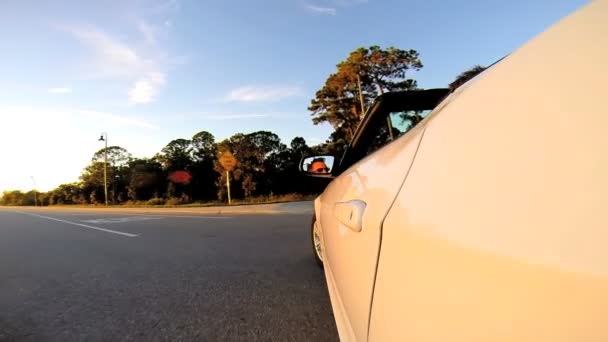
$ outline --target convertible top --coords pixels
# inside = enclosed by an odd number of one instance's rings
[[[447,88],[435,88],[435,89],[389,92],[381,95],[376,98],[371,108],[373,108],[377,103],[381,103],[383,107],[386,106],[392,111],[421,110],[433,110],[451,91]]]

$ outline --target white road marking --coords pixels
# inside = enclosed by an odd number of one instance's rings
[[[167,215],[143,214],[141,215],[146,217],[150,217],[169,218],[167,219],[176,218],[186,218],[207,219],[230,219],[234,217],[230,216],[207,216],[203,214],[201,215],[182,215],[178,213],[171,213]],[[88,213],[82,212],[84,213],[72,213],[56,212],[63,216],[95,216],[95,214]],[[130,214],[112,213],[112,215],[133,216],[133,214],[137,215],[137,213]]]
[[[165,217],[159,216],[128,216],[126,217],[118,217],[104,218],[100,218],[88,220],[80,220],[83,222],[98,224],[106,224],[121,223],[138,221],[155,220],[162,219]]]
[[[106,232],[129,237],[138,237],[139,235],[107,229],[98,227],[91,226],[83,224],[68,221],[51,217],[36,214],[24,212],[16,211],[17,212],[23,214],[42,218],[50,220],[52,220],[64,223],[82,227]]]
[[[172,214],[174,215],[164,216],[162,217],[167,218],[187,218],[206,219],[230,219],[233,217],[229,216],[211,216],[197,215],[199,216],[193,215],[188,215]],[[148,215],[151,216],[157,216],[155,215]]]
[[[171,214],[163,216],[159,215],[146,215],[149,217],[159,217],[168,219],[179,218],[185,218],[204,219],[230,219],[233,217],[229,216],[214,216],[194,215],[185,215],[175,214]]]

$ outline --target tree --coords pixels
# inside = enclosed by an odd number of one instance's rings
[[[271,177],[267,177],[271,165],[267,162],[269,157],[274,153],[279,153],[287,148],[276,134],[268,131],[258,131],[248,134],[238,133],[218,144],[218,152],[221,153],[228,151],[232,152],[238,161],[238,164],[232,173],[233,182],[231,188],[233,197],[237,198],[270,193],[270,189]],[[219,174],[216,184],[218,188],[218,199],[223,200],[226,196],[226,176],[225,171],[218,161],[215,161],[214,166],[215,171]]]
[[[35,190],[31,190],[25,193],[19,190],[13,190],[11,191],[4,191],[0,200],[0,205],[11,206],[33,206],[37,203],[35,197],[37,193]]]
[[[34,190],[30,190],[24,194],[24,197],[22,202],[21,205],[32,206],[36,205],[38,201],[37,196],[37,192]]]
[[[129,162],[128,170],[129,172],[129,180],[127,188],[129,198],[133,200],[148,200],[154,197],[161,197],[166,186],[166,177],[163,171],[162,166],[158,161],[152,158],[153,159],[134,159]]]
[[[297,192],[304,193],[308,192],[310,184],[304,176],[299,173],[299,164],[302,158],[311,154],[311,149],[307,144],[304,138],[300,137],[295,137],[290,143],[289,148],[280,149],[272,153],[267,157],[266,164],[266,177],[263,177],[268,180],[268,187],[273,194],[284,194]]]
[[[37,197],[37,201],[39,206],[48,206],[50,197],[48,192],[38,192],[36,193]]]
[[[94,204],[104,202],[104,168],[105,166],[103,161],[93,161],[91,164],[85,167],[80,176],[80,186],[85,194],[86,201]],[[113,182],[113,168],[110,163],[108,170],[108,188],[111,189],[111,185]],[[53,196],[53,204],[57,204],[56,200],[61,199],[65,200],[65,196]]]
[[[81,204],[86,203],[85,195],[82,189],[78,183],[72,183],[66,184],[59,185],[56,189],[52,190],[50,195],[49,204]]]
[[[16,190],[12,190],[14,191],[4,191],[2,196],[0,199],[0,203],[1,205],[12,206],[16,206],[23,205],[24,197],[25,199],[25,195],[22,191]]]
[[[485,70],[486,70],[487,67],[479,65],[476,65],[459,74],[453,82],[449,84],[449,89],[452,91],[456,90],[459,87]]]
[[[192,137],[191,144],[191,148],[192,156],[193,160],[197,162],[206,159],[215,159],[216,147],[215,140],[214,136],[210,133],[206,131],[201,131],[196,134]]]
[[[124,169],[133,156],[125,149],[119,146],[111,146],[107,148],[107,183],[109,195],[109,200],[113,203],[120,202],[127,198],[126,187],[128,180],[128,172]],[[81,176],[85,190],[89,195],[87,196],[89,200],[97,201],[103,199],[103,195],[97,193],[100,185],[103,192],[103,171],[105,159],[105,153],[106,149],[102,148],[94,154],[92,159],[93,163],[90,167],[87,167]],[[94,174],[94,183],[91,182],[93,174]],[[94,190],[95,194],[91,194]],[[101,184],[97,181],[100,180]]]
[[[253,144],[255,155],[258,159],[258,161],[262,161],[265,158],[272,152],[282,149],[286,148],[281,142],[279,137],[274,133],[267,131],[259,131],[248,134],[247,137],[251,142]]]
[[[193,161],[191,156],[192,152],[192,141],[187,139],[183,139],[176,139],[168,143],[157,157],[163,165],[164,170],[168,172],[168,176],[177,171],[188,171],[189,173]],[[168,182],[166,193],[167,197],[186,198],[186,201],[191,198],[191,186],[188,184],[180,184],[170,181]]]
[[[411,70],[418,70],[423,67],[418,54],[415,50],[403,50],[392,47],[383,49],[378,46],[373,46],[369,48],[359,48],[351,52],[345,61],[340,62],[337,66],[337,71],[328,77],[323,87],[317,92],[308,109],[312,112],[312,119],[314,124],[326,122],[330,123],[336,131],[348,141],[352,138],[358,125],[364,114],[360,104],[362,98],[366,109],[370,105],[374,98],[386,91],[408,90],[416,88],[416,81],[407,77],[407,72]],[[361,85],[361,91],[359,91],[359,80]]]
[[[186,139],[175,139],[168,143],[161,151],[161,153],[158,158],[162,163],[165,169],[170,171],[181,170],[185,170],[190,166],[192,161],[191,157],[192,147],[191,141]]]
[[[130,153],[125,149],[119,146],[111,146],[107,148],[107,156],[108,164],[115,166],[121,166],[127,163],[132,157]],[[104,162],[105,158],[105,148],[102,148],[93,155],[92,162]]]
[[[295,156],[299,156],[299,158],[302,158],[311,153],[311,149],[310,148],[307,144],[304,138],[300,137],[294,137],[291,142],[290,145],[290,150],[291,154]]]
[[[216,174],[214,171],[214,160],[216,159],[217,149],[214,136],[210,133],[206,131],[202,131],[192,136],[192,156],[193,162],[191,167],[192,175],[192,181],[191,186],[193,199],[198,200],[211,200],[215,198],[217,190],[215,182]]]
[[[326,142],[316,145],[312,147],[312,154],[319,155],[324,154],[333,155],[339,160],[343,154],[345,150],[345,148],[349,141],[346,136],[346,132],[341,130],[336,131],[332,132]]]

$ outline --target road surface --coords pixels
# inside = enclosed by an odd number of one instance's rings
[[[251,214],[228,213],[218,214],[151,213],[88,211],[76,209],[50,210],[11,208],[0,210],[0,341],[336,341],[337,335],[323,274],[312,258],[309,234],[310,214],[297,213]]]

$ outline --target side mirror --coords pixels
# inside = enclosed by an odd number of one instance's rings
[[[315,177],[331,178],[335,159],[334,156],[326,155],[322,155],[320,156],[315,156],[303,158],[300,163],[300,171],[308,175]]]

